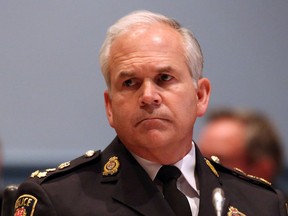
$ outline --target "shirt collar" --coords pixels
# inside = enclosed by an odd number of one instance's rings
[[[172,165],[174,165],[181,170],[182,174],[190,186],[196,190],[197,191],[196,181],[195,180],[195,174],[196,156],[195,145],[193,141],[192,143],[192,147],[190,151],[179,161],[174,164]],[[150,161],[140,157],[137,155],[131,152],[131,153],[138,162],[144,169],[152,180],[154,180],[158,172],[162,165],[158,163]]]
[[[144,169],[152,180],[154,180],[158,172],[162,165],[158,163],[147,160],[131,152],[131,153],[137,161]]]
[[[174,165],[180,169],[185,179],[192,188],[196,191],[198,191],[196,181],[195,171],[196,161],[196,155],[195,144],[193,143],[192,147],[189,153],[182,159],[176,163]]]

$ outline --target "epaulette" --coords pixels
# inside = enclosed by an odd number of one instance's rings
[[[100,154],[101,151],[100,150],[96,151],[92,150],[89,150],[83,155],[71,161],[69,161],[62,163],[55,168],[49,168],[41,171],[39,170],[34,171],[30,176],[30,178],[34,178],[40,185],[42,183],[51,177],[60,174],[73,170],[76,168],[96,159],[97,159]]]
[[[220,172],[222,172],[230,174],[237,177],[238,178],[263,187],[270,190],[275,191],[273,187],[271,186],[272,184],[268,181],[262,178],[255,176],[247,174],[243,171],[241,169],[235,168],[232,169],[225,166],[221,164],[219,158],[215,156],[212,156],[211,159],[205,159],[209,161],[211,161],[210,162],[216,170]]]

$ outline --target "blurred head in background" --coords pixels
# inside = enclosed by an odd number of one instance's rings
[[[221,164],[231,168],[238,168],[248,174],[263,178],[269,181],[273,181],[282,167],[283,160],[281,142],[276,130],[271,121],[265,116],[258,111],[247,110],[219,109],[207,114],[207,122],[200,134],[199,141],[199,146],[204,156],[209,157],[213,155],[218,156]]]

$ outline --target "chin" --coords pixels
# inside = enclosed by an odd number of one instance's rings
[[[162,143],[164,142],[165,143],[170,140],[168,137],[171,137],[170,132],[167,133],[166,131],[156,130],[150,130],[144,134],[142,134],[144,139],[151,141],[149,142]]]

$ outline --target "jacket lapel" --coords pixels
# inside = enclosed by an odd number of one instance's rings
[[[171,209],[156,186],[145,171],[134,158],[126,149],[117,137],[112,143],[109,148],[109,156],[106,154],[104,155],[108,157],[116,155],[118,157],[120,164],[120,170],[117,176],[105,177],[105,182],[110,181],[117,181],[115,188],[112,194],[113,199],[133,209],[143,215],[163,215],[172,216],[174,215]]]
[[[206,162],[196,145],[196,174],[198,175],[200,190],[200,201],[199,212],[199,216],[216,215],[214,205],[213,207],[212,198],[212,194],[214,189],[218,187],[222,188],[222,184],[219,177],[216,175],[218,174],[216,170],[213,170],[213,165],[208,162]],[[225,202],[223,208],[223,216],[225,211],[226,214],[227,210],[229,201],[226,196]]]

